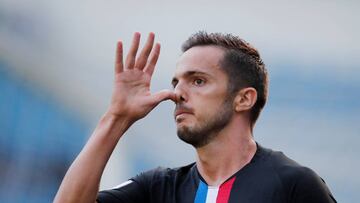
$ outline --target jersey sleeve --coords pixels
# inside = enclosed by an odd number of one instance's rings
[[[294,188],[292,201],[290,202],[299,203],[335,203],[337,202],[333,196],[322,178],[319,177],[315,172],[308,168],[304,167],[303,167],[297,178],[297,183]]]
[[[151,185],[154,175],[159,169],[155,169],[150,171],[142,173],[117,186],[113,189],[101,191],[98,193],[97,200],[98,203],[130,203],[149,202],[149,193]]]
[[[112,189],[108,190],[101,191],[98,193],[97,202],[100,203],[123,203],[127,202],[131,203],[140,202],[146,202],[146,193],[143,189],[141,185],[141,183],[137,182],[132,179],[130,179],[124,183]]]

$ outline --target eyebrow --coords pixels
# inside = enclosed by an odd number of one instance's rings
[[[190,77],[194,75],[199,75],[210,76],[209,74],[201,71],[189,71],[185,72],[183,75],[182,73],[182,77]],[[178,81],[178,78],[177,77],[173,77],[172,80],[171,84],[174,86]]]

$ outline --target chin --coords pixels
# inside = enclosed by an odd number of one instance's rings
[[[207,144],[209,142],[207,142],[208,140],[206,136],[205,137],[195,131],[187,126],[177,127],[177,135],[179,139],[186,143],[191,145],[196,148],[199,148]]]
[[[189,126],[183,122],[179,122],[181,123],[176,123],[177,131],[182,131],[189,128]]]
[[[193,127],[194,125],[194,121],[192,121],[188,119],[182,119],[177,121],[176,122],[176,126],[178,130],[181,129],[179,130],[186,128],[188,129]]]

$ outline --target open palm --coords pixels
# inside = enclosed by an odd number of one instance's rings
[[[113,115],[121,116],[125,116],[133,122],[145,116],[159,103],[164,100],[170,99],[175,100],[175,94],[169,90],[165,90],[152,94],[150,91],[150,83],[153,72],[160,53],[160,44],[156,43],[154,46],[154,33],[150,33],[146,43],[139,56],[136,59],[136,54],[138,50],[140,39],[140,34],[135,32],[132,44],[124,64],[123,61],[123,49],[122,42],[118,42],[117,47],[115,69],[115,77],[113,93],[111,103],[109,110]]]

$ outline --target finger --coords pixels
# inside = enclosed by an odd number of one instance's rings
[[[117,44],[116,54],[115,65],[115,73],[119,73],[123,71],[123,46],[121,41],[120,40]]]
[[[157,42],[151,52],[149,59],[147,62],[147,63],[144,69],[144,72],[148,73],[151,76],[153,74],[154,70],[155,67],[160,54],[160,44],[158,43]]]
[[[153,47],[154,42],[155,34],[151,32],[148,37],[145,45],[141,52],[140,56],[138,58],[135,63],[135,67],[141,70],[145,67],[147,61],[150,53]]]
[[[151,100],[153,101],[151,102],[154,106],[154,107],[159,104],[159,103],[163,101],[167,100],[171,99],[170,100],[174,101],[176,100],[176,96],[174,92],[170,90],[163,90],[161,91],[160,91],[152,95]]]
[[[132,44],[126,59],[126,64],[125,68],[128,69],[132,69],[134,67],[136,54],[139,46],[140,38],[140,33],[136,32],[135,31],[133,38]]]

